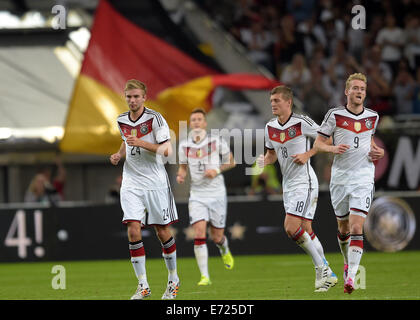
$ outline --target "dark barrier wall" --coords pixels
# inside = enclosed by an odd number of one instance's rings
[[[97,259],[124,259],[129,257],[126,227],[121,223],[122,213],[119,204],[111,205],[64,208],[44,208],[6,209],[0,210],[0,262],[22,261],[47,261]],[[302,249],[298,248],[286,235],[283,228],[284,214],[283,203],[279,201],[260,201],[256,202],[230,202],[228,206],[229,211],[226,231],[232,252],[237,255],[255,254],[301,253]],[[315,232],[321,241],[326,252],[339,252],[336,237],[336,221],[330,204],[329,193],[320,193],[317,212],[313,226]],[[177,254],[181,257],[193,256],[193,243],[191,229],[188,228],[188,215],[186,203],[177,204],[180,220],[171,226],[176,234]],[[150,257],[161,257],[160,245],[152,228],[145,228],[143,233],[146,255]],[[414,237],[405,249],[420,249],[420,234],[416,231]],[[420,207],[420,198],[402,198],[414,209]],[[218,255],[218,250],[214,244],[209,243],[209,255]],[[376,250],[365,240],[366,251]]]
[[[375,163],[376,167],[375,174],[375,186],[377,190],[420,190],[420,134],[418,129],[409,130],[405,129],[400,130],[396,129],[388,131],[383,130],[374,137],[377,144],[385,149],[385,157]]]

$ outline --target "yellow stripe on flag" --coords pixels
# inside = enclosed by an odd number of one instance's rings
[[[214,88],[211,75],[198,78],[175,87],[168,88],[159,93],[155,101],[147,101],[146,105],[161,113],[167,121],[170,129],[178,133],[179,129],[179,121],[188,121],[191,111],[196,108],[202,108],[208,112],[211,108],[208,99],[209,95]]]
[[[60,144],[60,148],[63,152],[101,154],[109,154],[114,153],[118,150],[122,140],[116,122],[118,115],[128,110],[126,103],[122,94],[118,94],[90,77],[80,75],[77,80],[66,123],[64,136]]]

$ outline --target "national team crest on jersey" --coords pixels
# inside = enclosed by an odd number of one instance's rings
[[[125,137],[132,136],[139,138],[148,134],[152,131],[152,126],[153,118],[152,118],[136,126],[132,126],[125,123],[119,122],[118,123],[119,126]]]
[[[356,133],[360,133],[371,130],[374,128],[374,124],[378,116],[374,116],[361,119],[357,120],[350,117],[345,116],[337,114],[335,116],[336,122],[336,126],[340,128],[348,130]]]
[[[284,143],[301,135],[302,133],[301,127],[301,123],[300,122],[290,127],[283,130],[269,126],[267,126],[268,130],[269,139],[283,144]]]
[[[140,132],[144,135],[148,133],[149,129],[148,125],[144,123],[140,126]]]
[[[294,138],[296,135],[296,129],[294,127],[290,127],[288,130],[288,134],[290,138]]]
[[[195,158],[193,159],[202,158],[209,155],[216,150],[216,141],[211,141],[213,142],[210,142],[206,145],[200,148],[190,147],[185,147],[183,148],[186,156],[190,158]]]
[[[373,123],[371,119],[369,118],[368,117],[365,121],[365,124],[368,129],[372,129],[373,125]]]

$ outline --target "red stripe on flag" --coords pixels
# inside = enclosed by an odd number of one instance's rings
[[[100,82],[114,91],[122,94],[125,83],[128,79],[136,78],[146,83],[148,90],[147,94],[149,98],[155,98],[157,94],[168,87],[172,87],[196,78],[213,74],[218,74],[218,72],[198,62],[175,47],[160,39],[131,22],[118,12],[107,1],[102,0],[97,7],[88,48],[85,53],[81,73],[90,77]]]

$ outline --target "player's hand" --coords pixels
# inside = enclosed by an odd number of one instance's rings
[[[218,172],[214,169],[209,169],[204,172],[204,177],[212,179],[216,177],[218,174]]]
[[[301,153],[303,154],[297,154],[290,156],[295,159],[293,161],[293,162],[300,165],[303,165],[308,161],[309,157],[306,153]]]
[[[140,140],[136,137],[131,135],[127,137],[126,141],[129,146],[139,146],[138,141]]]
[[[176,178],[177,183],[180,184],[184,183],[185,179],[185,177],[181,175],[178,174]]]
[[[333,146],[332,145],[331,151],[332,149],[332,153],[337,154],[342,154],[347,151],[350,147],[349,145],[343,144],[339,144],[341,145]]]
[[[264,155],[262,154],[260,154],[256,161],[257,162],[257,166],[260,168],[264,168]]]
[[[373,162],[374,161],[376,161],[380,159],[384,156],[384,149],[381,148],[377,146],[373,145],[371,145],[371,149],[369,153],[368,154],[369,160]]]
[[[112,154],[110,157],[110,161],[113,165],[117,165],[119,162],[121,158],[120,154],[118,153],[114,153],[116,154]]]

